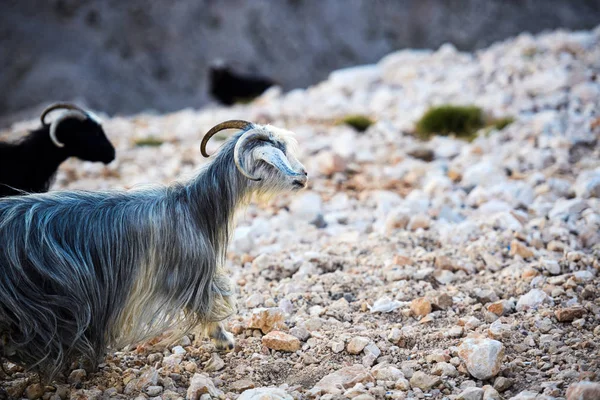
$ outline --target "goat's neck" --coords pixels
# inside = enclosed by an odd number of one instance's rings
[[[49,184],[49,180],[55,175],[58,168],[69,156],[68,151],[63,148],[58,148],[51,140],[49,136],[49,128],[45,127],[32,132],[22,141],[18,147],[21,160],[22,172],[28,176],[28,180],[32,183],[32,188],[42,186],[45,184]]]
[[[243,205],[250,196],[251,182],[239,172],[233,160],[233,147],[236,142],[230,141],[224,145],[219,153],[202,171],[194,180],[190,187],[190,204],[194,216],[204,229],[215,248],[221,251],[226,247],[229,237],[231,225],[235,211],[239,206]]]

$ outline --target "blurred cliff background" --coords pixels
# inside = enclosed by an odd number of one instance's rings
[[[460,50],[475,50],[524,31],[534,33],[555,28],[588,29],[600,23],[600,2],[596,0],[465,0],[457,1],[435,0],[380,1],[367,0],[285,1],[199,0],[195,1],[103,0],[3,0],[0,7],[0,126],[37,113],[44,104],[56,100],[72,100],[104,112],[125,114],[151,110],[166,112],[188,107],[199,108],[212,101],[207,89],[207,67],[217,60],[224,60],[239,72],[262,74],[279,82],[284,90],[308,86],[324,79],[330,71],[344,67],[375,62],[392,51],[404,48],[438,48],[442,43],[451,42]]]

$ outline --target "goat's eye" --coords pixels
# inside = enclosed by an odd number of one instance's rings
[[[257,141],[258,146],[260,146],[269,145],[273,143],[270,140],[262,138],[258,138]]]

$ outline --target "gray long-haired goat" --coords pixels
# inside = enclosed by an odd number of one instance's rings
[[[252,194],[263,195],[305,188],[308,174],[294,155],[295,141],[291,132],[273,127],[257,125],[244,121],[226,121],[212,128],[202,140],[201,153],[207,157],[205,146],[212,135],[224,129],[236,128],[243,130],[226,142],[214,159],[203,168],[195,178],[184,184],[125,192],[97,192],[65,191],[0,199],[0,356],[52,376],[76,356],[82,356],[95,364],[108,348],[135,343],[172,329],[182,332],[202,323],[206,333],[222,348],[233,348],[233,336],[224,330],[221,321],[235,312],[231,285],[222,269],[234,212],[238,206],[248,202]]]

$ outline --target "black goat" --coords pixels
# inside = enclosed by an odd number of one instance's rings
[[[220,102],[226,105],[232,105],[237,102],[243,102],[251,100],[259,96],[270,87],[278,84],[275,81],[265,77],[242,74],[234,72],[230,67],[222,63],[209,66],[210,94]]]
[[[99,161],[107,164],[115,159],[115,150],[105,134],[99,120],[95,115],[72,104],[56,103],[45,109],[41,116],[42,127],[32,132],[21,140],[14,143],[0,142],[0,197],[31,193],[46,192],[49,188],[60,164],[68,158],[73,157],[88,161]],[[46,114],[58,109],[67,110],[49,125],[45,120]]]

